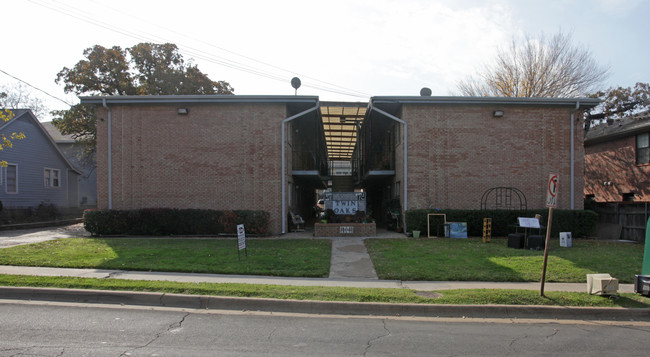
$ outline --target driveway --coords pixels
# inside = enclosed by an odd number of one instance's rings
[[[90,233],[85,230],[82,223],[72,225],[55,227],[14,230],[10,230],[0,231],[0,248],[11,247],[24,244],[35,243],[55,239],[77,237],[90,236]]]

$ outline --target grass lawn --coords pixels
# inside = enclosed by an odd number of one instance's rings
[[[650,299],[637,294],[622,294],[616,297],[606,297],[573,292],[545,292],[545,297],[539,296],[539,291],[519,290],[471,289],[463,290],[441,290],[442,298],[429,298],[416,295],[416,291],[404,289],[317,287],[241,284],[187,283],[157,281],[137,281],[114,279],[77,278],[0,275],[0,286],[56,287],[64,288],[158,292],[184,294],[285,299],[331,301],[439,304],[480,304],[525,305],[580,306],[607,307],[650,308]]]
[[[136,238],[71,238],[0,249],[0,264],[5,265],[133,270],[258,275],[297,277],[328,277],[332,244],[328,240],[286,239],[247,239],[247,258],[241,250],[241,260],[238,260],[237,239],[177,239],[155,238],[150,239]]]
[[[508,248],[506,239],[492,239],[491,243],[483,243],[481,238],[459,239],[441,239],[422,238],[418,239],[374,239],[366,240],[366,245],[380,279],[439,281],[541,281],[544,252]],[[561,248],[557,239],[551,240],[547,267],[546,282],[586,282],[586,274],[597,273],[609,273],[623,283],[633,283],[635,274],[640,274],[643,258],[644,245],[638,244],[601,242],[590,240],[573,240],[573,248]]]

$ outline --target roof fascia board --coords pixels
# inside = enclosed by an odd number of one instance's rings
[[[476,104],[485,105],[538,105],[561,106],[570,106],[575,107],[578,102],[581,108],[592,108],[599,104],[600,100],[596,98],[535,98],[513,97],[470,97],[464,96],[432,97],[420,97],[414,96],[410,97],[392,96],[385,97],[381,96],[378,97],[372,97],[371,101],[376,104],[386,103],[395,104],[445,104],[468,105]]]
[[[294,103],[313,103],[318,102],[318,96],[268,96],[214,95],[152,95],[150,96],[83,96],[79,97],[82,104],[102,104],[105,98],[107,104],[194,104],[229,103],[281,103],[285,104]]]
[[[650,125],[641,126],[632,128],[626,130],[622,130],[618,132],[606,134],[584,139],[584,145],[591,145],[600,143],[610,141],[616,140],[635,135],[648,132],[650,129]]]

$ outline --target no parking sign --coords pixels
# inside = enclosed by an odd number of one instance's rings
[[[546,206],[549,207],[555,208],[557,204],[557,193],[559,181],[559,177],[557,174],[551,173],[549,176],[547,187]]]

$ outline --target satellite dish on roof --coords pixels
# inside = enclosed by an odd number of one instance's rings
[[[292,86],[295,90],[295,94],[297,95],[297,90],[301,85],[301,80],[297,77],[293,77],[291,80],[291,84]]]
[[[424,87],[420,90],[420,95],[423,96],[431,96],[432,94],[432,92],[430,88]]]

